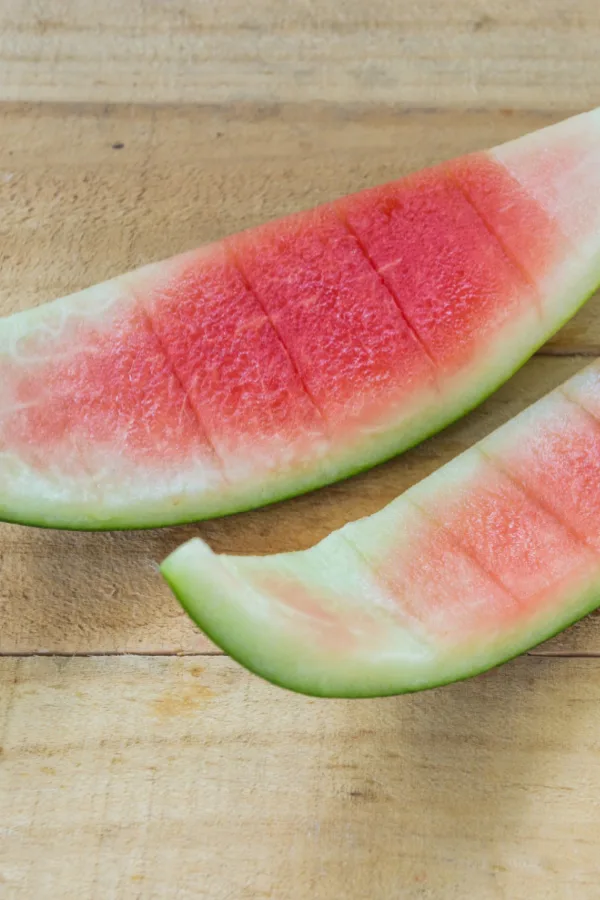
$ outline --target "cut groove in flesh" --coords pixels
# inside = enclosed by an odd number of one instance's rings
[[[600,409],[600,365],[599,361],[373,515],[349,524],[308,550],[262,557],[237,557],[215,554],[199,539],[184,544],[162,564],[162,572],[189,614],[217,644],[254,672],[284,687],[319,696],[362,697],[402,693],[441,685],[484,671],[542,642],[600,604],[600,429],[597,420],[578,406]],[[354,546],[361,565],[341,547]]]

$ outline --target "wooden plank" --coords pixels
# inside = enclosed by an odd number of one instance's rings
[[[187,620],[155,570],[157,562],[184,540],[199,534],[220,552],[263,554],[307,547],[344,523],[373,512],[577,371],[586,360],[573,357],[536,357],[483,406],[441,434],[400,457],[359,476],[317,492],[263,509],[193,526],[145,532],[113,534],[77,534],[1,525],[2,577],[0,584],[0,653],[53,652],[203,652],[211,648]],[[600,652],[600,620],[592,617],[544,648],[544,652]]]
[[[100,16],[94,0],[50,4],[13,0],[0,8],[0,99],[52,100],[229,102],[236,99],[256,101],[310,101],[316,98],[337,102],[398,102],[439,106],[492,105],[550,109],[572,104],[595,105],[600,87],[600,65],[597,52],[600,27],[597,4],[590,0],[544,0],[463,0],[459,3],[440,3],[436,0],[373,0],[367,4],[360,0],[308,0],[304,3],[273,3],[269,0],[224,0],[216,4],[182,0],[175,5],[157,0],[106,0]]]
[[[3,133],[0,149],[0,262],[0,313],[8,313],[60,296],[149,261],[162,258],[259,222],[325,201],[342,194],[391,179],[458,154],[496,144],[557,120],[561,116],[532,113],[458,112],[419,113],[391,107],[327,106],[320,104],[271,106],[179,107],[36,105],[0,105]],[[551,342],[550,352],[600,353],[600,307],[595,299]]]
[[[3,140],[0,145],[1,254],[0,311],[7,314],[221,235],[468,150],[507,139],[557,117],[528,113],[468,112],[410,113],[397,109],[323,106],[131,107],[52,105],[2,106]],[[200,532],[218,550],[236,553],[266,553],[309,546],[333,528],[376,509],[578,369],[585,361],[579,358],[538,359],[473,416],[413,452],[374,471],[324,491],[270,509],[184,529],[125,535],[73,535],[2,526],[2,583],[0,587],[0,652],[203,652],[210,646],[190,625],[156,575],[156,563],[185,538]],[[567,352],[579,347],[592,354],[600,339],[596,301],[564,331],[551,352]],[[600,635],[593,619],[552,646],[559,651],[600,652]]]
[[[369,185],[399,177],[421,166],[513,137],[556,120],[557,116],[523,113],[413,113],[394,108],[334,107],[323,105],[241,105],[185,107],[113,106],[58,104],[9,105],[0,106],[4,133],[0,148],[0,187],[2,255],[0,298],[3,313],[28,306],[230,233]]]
[[[596,660],[550,660],[525,658],[479,679],[420,695],[376,701],[315,701],[271,688],[219,657],[203,661],[149,658],[0,660],[0,702],[2,709],[0,891],[7,900],[56,897],[66,900],[189,898],[211,900],[277,898],[412,900],[426,897],[531,900],[592,900],[597,897],[598,804],[600,800],[599,718],[600,666]]]

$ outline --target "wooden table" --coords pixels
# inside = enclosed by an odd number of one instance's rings
[[[414,451],[361,477],[273,508],[203,525],[137,534],[77,535],[3,526],[0,531],[0,892],[1,900],[197,900],[410,900],[597,899],[600,850],[600,620],[595,616],[514,663],[470,682],[411,698],[329,702],[297,697],[267,686],[215,651],[190,624],[156,574],[155,563],[183,540],[199,532],[219,551],[264,553],[307,546],[333,528],[375,509],[581,367],[585,357],[600,353],[600,306],[596,299],[479,411]],[[33,305],[232,231],[396,176],[458,153],[494,144],[600,103],[600,8],[595,0],[302,0],[105,0],[4,0],[0,9],[0,301],[2,313]]]

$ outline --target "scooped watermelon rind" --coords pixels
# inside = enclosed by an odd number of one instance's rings
[[[185,610],[210,638],[251,671],[280,686],[316,696],[363,697],[408,693],[462,680],[499,665],[550,638],[600,606],[600,364],[596,362],[397,498],[377,513],[348,524],[308,550],[258,557],[217,555],[199,538],[186,543],[165,560],[160,570]]]
[[[204,498],[201,504],[195,503],[193,497],[187,499],[192,511],[183,513],[180,506],[160,504],[156,512],[143,508],[121,509],[112,515],[101,505],[91,509],[89,503],[84,510],[70,512],[62,505],[49,503],[47,509],[42,509],[39,497],[27,503],[20,496],[10,506],[0,494],[0,519],[8,523],[49,529],[81,531],[144,530],[192,523],[248,511],[302,495],[364,472],[411,449],[461,419],[490,397],[518,371],[587,301],[595,292],[600,281],[600,271],[585,279],[579,302],[569,304],[569,310],[558,324],[554,323],[540,334],[533,346],[526,339],[527,352],[519,352],[519,342],[512,336],[506,337],[506,353],[513,353],[515,360],[508,370],[501,370],[501,377],[488,379],[471,376],[474,389],[467,396],[463,392],[453,410],[450,403],[438,412],[435,419],[427,410],[409,433],[403,421],[399,427],[400,437],[393,430],[376,438],[367,456],[362,448],[354,449],[337,465],[314,469],[305,477],[291,474],[285,481],[269,485],[252,485],[246,498],[237,491],[232,497],[221,491],[211,500]],[[33,316],[37,310],[31,310],[26,315]],[[27,506],[32,506],[31,512],[27,512]]]
[[[401,453],[470,411],[508,379],[585,301],[600,279],[600,167],[600,109],[482,153],[477,153],[225,239],[0,322],[0,515],[8,522],[78,530],[149,528],[198,521],[259,507],[338,481]]]
[[[212,580],[208,571],[214,564],[207,547],[196,538],[183,545],[166,559],[161,566],[161,574],[185,612],[213,643],[248,671],[277,687],[303,695],[326,699],[364,699],[415,693],[466,680],[501,666],[559,634],[588,615],[600,606],[600,575],[597,585],[587,591],[560,616],[548,621],[540,622],[512,642],[499,641],[493,653],[486,649],[479,659],[470,658],[462,662],[449,656],[403,678],[393,667],[381,677],[370,677],[364,669],[328,671],[328,660],[322,657],[320,669],[314,666],[314,660],[306,657],[306,646],[300,646],[290,637],[275,654],[270,648],[265,660],[265,629],[246,628],[240,624],[238,603],[230,604],[219,580]],[[206,562],[201,574],[198,568],[199,558]],[[272,640],[279,642],[282,635],[273,635]]]

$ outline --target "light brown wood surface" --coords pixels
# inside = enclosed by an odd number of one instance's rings
[[[6,900],[131,898],[193,900],[338,900],[344,898],[523,900],[594,900],[598,895],[598,805],[600,801],[600,759],[597,752],[600,674],[594,660],[522,659],[476,680],[425,694],[374,701],[322,701],[289,695],[248,676],[223,656],[199,660],[128,658],[58,660],[38,658],[0,661],[0,679],[11,688],[3,696],[3,751],[0,790],[10,801],[0,821],[0,895]]]
[[[6,104],[1,107],[4,139],[0,145],[0,234],[3,264],[0,270],[0,310],[10,312],[37,304],[235,230],[407,172],[466,151],[497,143],[556,120],[556,114],[500,111],[408,111],[399,107],[312,104],[273,106],[108,106],[46,103],[34,105]],[[4,577],[0,586],[0,652],[195,652],[207,649],[208,643],[189,623],[156,574],[156,563],[185,539],[199,532],[218,550],[236,553],[264,553],[306,547],[348,521],[372,512],[578,370],[600,351],[600,304],[592,299],[534,360],[481,408],[423,446],[369,473],[304,497],[263,510],[193,527],[134,534],[76,535],[1,526]],[[554,641],[548,651],[600,652],[600,632],[592,618]]]
[[[484,677],[422,696],[380,701],[324,702],[295,697],[261,683],[218,654],[185,618],[157,574],[156,563],[183,540],[199,533],[217,550],[253,554],[306,547],[340,525],[379,507],[576,371],[600,351],[600,299],[595,298],[516,376],[476,412],[399,459],[325,490],[262,510],[204,524],[144,533],[85,535],[0,526],[0,694],[0,898],[10,900],[159,898],[363,900],[597,898],[600,707],[600,617],[591,617],[531,654]],[[463,152],[498,143],[600,103],[600,7],[592,0],[454,0],[385,0],[221,1],[5,0],[0,9],[0,314],[22,309],[253,224],[373,184]]]
[[[102,102],[215,102],[230,104],[234,99],[255,102],[309,102],[316,99],[332,102],[395,103],[450,107],[478,105],[546,109],[595,104],[600,86],[600,70],[597,57],[598,9],[593,0],[419,0],[343,0],[251,0],[178,0],[177,4],[158,0],[105,0],[100,10],[95,0],[4,0],[0,14],[1,55],[0,96],[8,100],[78,100]]]

